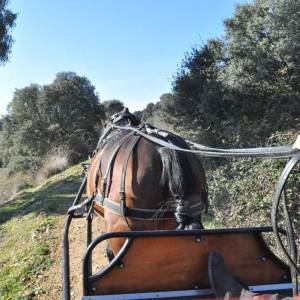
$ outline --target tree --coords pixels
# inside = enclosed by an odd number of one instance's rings
[[[300,117],[299,103],[300,85],[300,60],[299,56],[300,32],[300,24],[299,20],[300,10],[300,2],[293,0],[282,1],[264,0],[257,0],[252,4],[238,5],[234,16],[225,21],[226,35],[226,52],[229,61],[222,81],[230,91],[229,96],[232,101],[233,112],[237,115],[244,117],[245,129],[249,128],[253,129],[254,122],[262,124],[256,135],[256,139],[268,137],[272,132],[296,126],[294,120]]]
[[[13,40],[11,36],[11,31],[15,24],[15,22],[17,15],[7,8],[8,2],[10,1],[6,0],[0,0],[0,63],[4,63],[8,60],[10,51],[11,51],[11,47],[13,42]]]
[[[107,119],[114,114],[123,110],[124,108],[124,103],[119,100],[115,99],[111,99],[113,100],[108,100],[103,102],[102,104],[104,107],[106,118]]]
[[[234,16],[225,21],[225,37],[221,39],[209,40],[206,44],[192,50],[187,54],[174,78],[173,85],[173,101],[163,108],[173,119],[174,124],[177,129],[187,131],[196,139],[202,142],[222,146],[222,143],[226,144],[243,146],[264,144],[266,140],[272,133],[295,127],[295,122],[300,116],[300,60],[299,55],[300,33],[300,2],[293,0],[258,0],[253,3],[237,6]]]
[[[300,73],[298,66],[300,61],[299,54],[300,28],[299,16],[300,12],[300,5],[299,1],[291,0],[284,1],[276,0],[258,0],[253,4],[248,4],[237,6],[234,17],[230,18],[225,21],[227,47],[227,52],[230,59],[230,64],[228,67],[229,78],[232,85],[248,85],[257,90],[264,90],[265,95],[272,94],[278,89],[280,91],[289,90],[293,88],[299,91]]]
[[[207,129],[216,132],[220,124],[217,119],[223,118],[226,112],[227,107],[223,105],[223,86],[218,77],[222,71],[226,62],[223,53],[223,44],[221,40],[211,40],[206,44],[192,49],[191,53],[187,54],[180,68],[174,78],[173,85],[173,96],[168,98],[164,97],[161,99],[163,111],[172,118],[177,131],[184,130],[197,132],[197,139],[204,140],[208,143],[212,144],[216,141],[216,136],[208,133]]]
[[[97,95],[96,96],[95,89],[87,78],[79,76],[72,72],[65,72],[57,74],[54,82],[48,85],[42,86],[34,84],[19,90],[16,90],[13,99],[8,108],[8,113],[3,120],[3,129],[1,133],[1,145],[4,164],[12,170],[23,170],[34,169],[39,167],[44,156],[53,149],[63,146],[69,148],[71,159],[74,162],[81,158],[87,157],[88,152],[93,148],[96,143],[99,133],[101,120],[104,114]]]

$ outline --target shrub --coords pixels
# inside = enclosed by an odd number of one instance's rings
[[[69,165],[69,149],[66,147],[62,146],[53,150],[46,155],[43,161],[43,164],[41,168],[37,173],[37,181],[39,182],[44,180],[66,169]]]
[[[208,175],[211,208],[214,214],[215,222],[225,227],[240,226],[247,226],[270,225],[270,211],[274,195],[275,187],[277,181],[287,161],[284,159],[279,160],[267,159],[255,159],[245,158],[236,160],[228,160],[224,163],[210,169]],[[291,176],[289,182],[287,190],[290,209],[297,228],[300,227],[299,221],[295,221],[299,219],[299,205],[297,200],[300,192],[299,187],[299,182],[295,176]],[[295,139],[297,132],[290,131],[285,133],[277,133],[270,137],[268,145],[277,145],[292,144]]]
[[[2,168],[0,168],[0,203],[6,202],[8,200],[21,190],[28,187],[32,186],[33,182],[31,177],[30,176],[30,175],[24,172],[19,172],[12,174],[9,173],[8,169]]]

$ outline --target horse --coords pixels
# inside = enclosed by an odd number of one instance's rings
[[[139,120],[126,109],[112,116],[104,125],[104,131],[92,156],[90,165],[87,171],[87,196],[93,200],[93,208],[101,217],[104,226],[103,231],[108,232],[139,230],[170,230],[175,229],[182,230],[203,228],[201,217],[202,213],[207,211],[208,206],[206,177],[201,163],[195,154],[171,150],[155,143],[138,133],[141,132],[177,146],[188,149],[188,145],[181,137],[170,132],[158,129]],[[112,239],[107,250],[109,259],[118,252],[124,243],[123,239]]]

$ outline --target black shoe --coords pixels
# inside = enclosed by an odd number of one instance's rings
[[[209,281],[212,289],[214,293],[217,298],[224,298],[227,293],[231,296],[235,297],[239,297],[243,289],[244,290],[249,288],[242,283],[235,277],[230,274],[226,269],[222,255],[218,251],[213,251],[209,253],[208,265],[208,269]]]

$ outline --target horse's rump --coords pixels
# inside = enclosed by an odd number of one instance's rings
[[[175,225],[175,220],[184,227],[201,223],[201,213],[207,206],[207,193],[205,176],[202,166],[195,155],[171,150],[160,146],[128,130],[115,130],[104,140],[93,158],[89,169],[87,189],[89,196],[93,193],[101,194],[106,200],[108,205],[103,209],[103,204],[95,203],[95,210],[104,213],[106,231],[144,230],[149,229],[173,229]],[[181,147],[188,148],[183,139],[173,134],[168,133],[163,137],[155,132],[156,136]],[[134,214],[134,209],[144,210],[136,216]],[[120,205],[121,209],[113,211],[114,204]],[[131,216],[129,216],[131,207],[133,208]],[[121,210],[125,204],[125,212]]]

